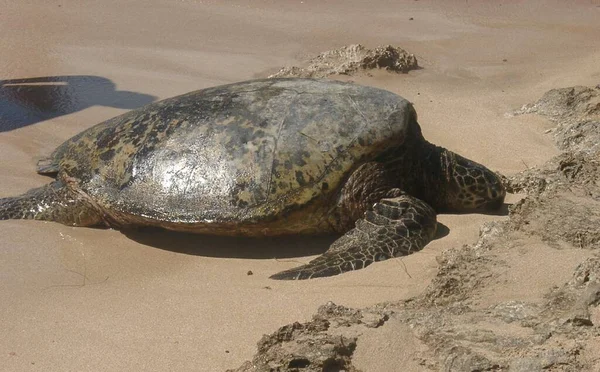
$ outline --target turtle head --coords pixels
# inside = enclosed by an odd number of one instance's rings
[[[447,209],[460,211],[475,210],[479,209],[492,210],[500,208],[503,204],[506,192],[498,174],[495,173],[484,166],[461,156],[450,151],[446,150],[441,152],[441,160],[444,173],[448,182],[448,187],[444,197]]]

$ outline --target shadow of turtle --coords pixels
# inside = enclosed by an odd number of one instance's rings
[[[437,222],[436,231],[434,236],[432,240],[437,240],[442,238],[448,235],[450,231],[450,230],[447,226],[440,222]]]
[[[164,250],[191,255],[220,258],[266,259],[273,258],[293,258],[323,254],[335,240],[341,236],[337,234],[329,234],[309,236],[301,235],[266,237],[236,237],[216,236],[177,232],[154,228],[140,228],[129,230],[122,230],[122,233],[130,239],[144,245]],[[439,221],[433,241],[448,236],[450,229]]]
[[[328,235],[306,236],[302,235],[292,236],[258,237],[235,237],[206,235],[168,231],[156,228],[141,228],[132,230],[123,230],[122,233],[129,238],[141,244],[169,251],[191,255],[220,258],[266,259],[273,258],[291,258],[323,254],[340,235]]]
[[[509,216],[509,208],[514,204],[510,204],[505,202],[496,209],[481,209],[458,211],[444,211],[440,212],[441,214],[456,215],[475,214],[495,216]]]
[[[109,79],[96,76],[85,76],[58,76],[0,80],[0,133],[20,128],[50,119],[76,112],[97,105],[126,109],[133,109],[153,102],[157,97],[147,94],[117,90],[115,84]]]

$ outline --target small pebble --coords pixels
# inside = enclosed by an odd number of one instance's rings
[[[248,276],[253,275],[253,273],[250,269],[247,273]]]
[[[409,20],[414,20],[414,18],[412,17],[410,17]]]
[[[501,61],[506,62],[507,62],[507,59],[504,59]]]

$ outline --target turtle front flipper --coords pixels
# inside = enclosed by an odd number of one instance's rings
[[[305,265],[272,275],[272,279],[284,280],[307,279],[319,277],[333,276],[349,271],[362,269],[374,262],[410,254],[421,249],[433,239],[436,227],[436,213],[427,203],[406,194],[395,198],[387,198],[374,205],[373,210],[365,212],[364,218],[357,221],[354,228],[334,242],[328,251]]]
[[[71,190],[60,181],[55,181],[42,187],[31,190],[21,196],[5,198],[0,198],[0,220],[15,219],[32,219],[39,220],[54,221],[73,226],[90,226],[99,225],[103,223],[102,215],[94,205],[81,194]]]

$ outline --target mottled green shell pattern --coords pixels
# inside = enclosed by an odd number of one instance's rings
[[[249,224],[276,220],[301,209],[319,224],[334,203],[335,194],[352,170],[391,147],[401,145],[406,139],[408,123],[414,118],[414,111],[407,101],[388,91],[348,83],[305,79],[271,79],[245,82],[205,89],[164,100],[127,113],[90,128],[61,145],[52,156],[50,167],[59,169],[59,177],[78,180],[78,187],[96,201],[100,207],[116,216],[138,216],[143,219],[174,224]]]

